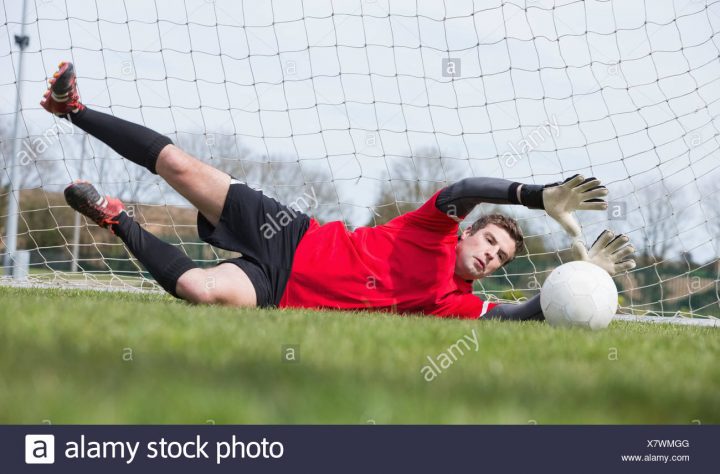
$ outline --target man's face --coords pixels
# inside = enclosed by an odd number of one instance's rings
[[[513,258],[515,254],[515,242],[506,230],[494,224],[489,224],[470,236],[470,227],[462,233],[461,238],[456,247],[455,275],[465,280],[479,279],[489,275]]]

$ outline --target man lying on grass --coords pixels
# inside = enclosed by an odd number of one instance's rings
[[[574,247],[580,258],[596,263],[612,274],[635,267],[627,236],[614,237],[608,230],[600,236],[588,253],[579,238],[581,229],[572,214],[575,210],[605,210],[607,190],[597,179],[576,175],[559,184],[541,185],[523,184],[495,178],[468,178],[442,189],[417,210],[395,218],[387,224],[348,231],[342,222],[331,222],[323,225],[306,215],[289,208],[175,147],[170,139],[147,128],[85,107],[79,100],[73,64],[62,62],[40,104],[48,111],[65,118],[114,149],[117,153],[158,175],[198,209],[198,234],[208,244],[242,254],[210,268],[200,268],[180,250],[148,233],[125,212],[123,204],[116,198],[102,197],[88,181],[76,181],[65,189],[67,204],[101,226],[111,229],[168,293],[193,303],[218,304],[245,307],[291,307],[389,311],[464,318],[543,319],[538,295],[522,304],[493,304],[472,295],[472,284],[510,262],[523,247],[523,234],[515,221],[498,213],[482,217],[458,236],[460,223],[479,202],[521,205],[547,211],[575,240]],[[261,231],[273,216],[283,216],[279,230],[269,235]]]

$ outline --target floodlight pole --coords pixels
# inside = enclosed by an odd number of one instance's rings
[[[15,115],[12,136],[14,140],[12,154],[9,160],[11,173],[10,177],[8,199],[8,210],[6,232],[6,252],[3,263],[4,267],[4,271],[6,275],[13,275],[15,256],[17,245],[18,213],[20,193],[13,188],[18,181],[19,169],[20,164],[17,160],[21,144],[18,136],[18,132],[20,119],[21,97],[21,88],[23,69],[23,53],[29,42],[29,37],[25,35],[26,27],[25,19],[27,4],[27,0],[23,0],[21,20],[21,32],[19,36],[15,34],[15,42],[20,48],[18,63]]]

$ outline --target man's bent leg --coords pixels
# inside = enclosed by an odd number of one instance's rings
[[[197,268],[185,272],[179,279],[177,283],[177,294],[182,298],[195,304],[218,304],[239,307],[254,307],[257,303],[256,294],[253,284],[245,272],[233,263],[222,263],[215,267],[205,269]]]
[[[64,190],[65,199],[71,207],[104,228],[110,228],[114,234],[121,238],[131,253],[135,256],[166,291],[176,297],[196,303],[212,303],[239,306],[254,306],[257,300],[255,288],[251,276],[245,272],[255,270],[252,276],[258,279],[256,267],[237,268],[239,264],[224,264],[205,270],[198,268],[196,264],[178,248],[161,240],[143,228],[126,213],[123,204],[119,199],[108,196],[102,197],[90,182],[84,181],[75,181]],[[242,264],[250,265],[249,261]]]

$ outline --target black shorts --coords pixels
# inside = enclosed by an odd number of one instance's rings
[[[242,253],[241,257],[226,260],[220,263],[230,262],[235,264],[247,274],[255,289],[257,297],[257,305],[261,307],[272,307],[278,305],[284,292],[290,273],[296,248],[310,225],[310,217],[303,213],[266,196],[260,191],[256,191],[233,178],[223,208],[218,225],[214,227],[202,214],[198,213],[197,224],[199,237],[210,245],[227,250]],[[302,208],[302,198],[295,202]]]

